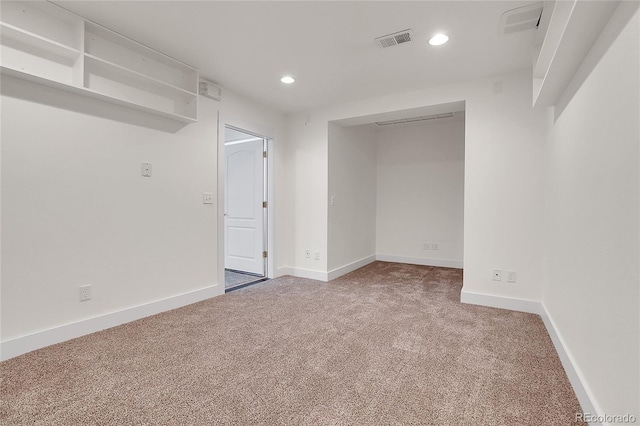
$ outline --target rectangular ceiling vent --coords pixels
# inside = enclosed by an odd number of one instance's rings
[[[410,42],[414,40],[414,37],[411,29],[407,29],[396,33],[383,36],[375,39],[378,45],[384,48],[390,47]]]
[[[374,123],[378,126],[388,126],[393,125],[414,123],[422,121],[428,121],[449,118],[454,118],[454,112],[447,113],[439,114],[417,117],[401,119],[392,120],[377,122]]]
[[[499,33],[503,35],[537,28],[539,24],[543,9],[543,3],[539,2],[506,11],[501,17],[499,29]]]

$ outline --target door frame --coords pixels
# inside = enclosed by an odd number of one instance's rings
[[[265,234],[266,245],[268,254],[266,263],[265,274],[266,278],[273,278],[276,253],[274,241],[274,216],[275,212],[274,203],[274,133],[273,129],[258,125],[242,118],[228,116],[219,111],[218,116],[217,149],[217,180],[218,184],[217,193],[217,252],[218,282],[221,288],[221,294],[224,294],[225,272],[225,258],[224,254],[225,246],[224,218],[225,182],[226,178],[225,161],[225,128],[230,127],[267,140],[266,183],[267,199]]]
[[[224,232],[225,244],[225,269],[243,271],[253,274],[257,274],[261,277],[267,277],[267,258],[263,255],[268,249],[268,210],[263,204],[268,200],[268,175],[267,157],[262,154],[268,152],[267,140],[263,137],[226,124],[225,129],[225,162],[226,168],[225,179],[229,178],[230,171],[228,167],[230,158],[228,152],[232,151],[237,152],[251,152],[251,171],[247,170],[251,177],[251,187],[258,190],[252,193],[250,203],[253,216],[253,226],[256,226],[260,233],[255,233],[251,243],[251,252],[253,256],[250,261],[237,258],[232,259],[228,250],[231,243],[229,223],[230,219],[228,205],[231,195],[229,182],[225,181],[225,191],[224,202],[226,207],[224,216],[225,226]],[[232,131],[252,139],[243,141],[239,146],[236,141],[232,147],[226,139],[227,131]],[[238,226],[249,226],[243,219],[239,219],[243,224]],[[247,195],[235,193],[239,189],[235,189],[234,197]],[[261,173],[255,173],[258,166]],[[258,238],[260,244],[256,245]],[[234,218],[235,224],[238,218]],[[256,158],[259,164],[255,163]],[[259,184],[256,188],[255,184]]]

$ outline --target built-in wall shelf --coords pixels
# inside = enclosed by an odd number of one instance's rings
[[[617,1],[601,2],[595,2],[572,0],[545,1],[539,29],[544,32],[544,37],[538,37],[537,55],[534,59],[533,74],[533,107],[555,106],[569,83],[580,67],[604,27],[618,5]]]
[[[170,57],[48,2],[23,2],[3,1],[1,5],[0,64],[2,73],[34,82],[81,94],[122,106],[136,109],[186,123],[197,122],[198,90],[198,74],[197,70]]]

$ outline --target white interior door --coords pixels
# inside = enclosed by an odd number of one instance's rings
[[[263,242],[264,234],[264,159],[263,155],[264,145],[264,139],[254,137],[247,141],[233,142],[225,145],[226,176],[225,183],[225,268],[248,272],[263,275],[265,271],[264,267],[265,263],[263,255],[264,246]]]

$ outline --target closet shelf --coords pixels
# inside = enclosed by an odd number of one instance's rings
[[[0,21],[0,34],[3,45],[12,45],[11,41],[17,42],[23,45],[27,48],[32,48],[53,54],[62,57],[73,59],[80,56],[81,52],[77,49],[67,46],[55,41]]]
[[[149,107],[139,103],[126,100],[120,97],[112,96],[87,88],[81,88],[82,92],[86,95],[94,98],[103,100],[110,103],[127,107],[137,110],[147,112],[156,115],[171,119],[188,124],[198,122],[197,118],[189,116],[173,113],[163,111],[153,107]]]
[[[571,81],[587,58],[596,40],[618,6],[617,2],[596,2],[573,0],[545,2],[541,23],[546,22],[546,31],[533,65],[533,107],[547,107],[556,105]]]
[[[194,92],[191,92],[182,88],[173,85],[120,65],[98,57],[85,53],[85,58],[99,67],[110,68],[121,75],[124,78],[128,78],[135,79],[144,84],[147,84],[155,86],[160,90],[167,92],[172,92],[189,96],[193,96],[198,95]]]
[[[3,3],[0,25],[0,66],[2,74],[11,76],[134,109],[185,123],[197,122],[198,96],[198,74],[197,70],[170,57],[93,22],[84,19],[56,5],[45,2],[21,2],[7,1]]]
[[[50,79],[27,73],[4,66],[0,66],[0,70],[3,75],[11,76],[35,83],[77,94],[85,96],[122,106],[164,117],[170,119],[188,124],[197,122],[197,119],[179,114],[169,113],[153,108],[144,106],[137,103],[131,102],[90,89],[58,82]]]

